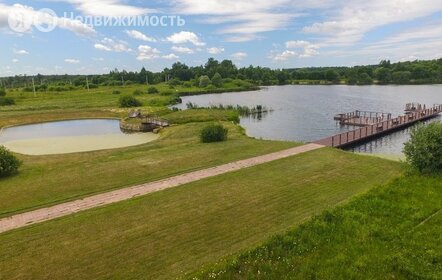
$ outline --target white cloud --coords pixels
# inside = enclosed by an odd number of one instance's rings
[[[138,48],[138,53],[137,60],[141,60],[139,61],[146,60],[150,60],[156,58],[158,58],[161,52],[155,48],[153,48],[147,45],[140,45]]]
[[[133,16],[141,15],[156,12],[156,10],[124,4],[127,1],[111,0],[58,0],[60,1],[67,2],[73,4],[78,10],[87,15],[98,16],[114,17]]]
[[[275,0],[271,1],[255,0],[244,1],[230,0],[207,0],[203,1],[195,0],[176,0],[174,3],[176,12],[192,15],[199,15],[206,16],[203,21],[210,24],[224,24],[224,27],[218,32],[226,34],[236,34],[230,41],[237,41],[241,38],[245,41],[256,39],[256,37],[248,36],[249,37],[240,37],[240,34],[254,35],[256,33],[266,32],[280,29],[289,25],[294,17],[302,15],[293,11],[299,6],[303,7],[318,7],[324,5],[318,2],[331,2],[327,0],[306,0],[301,2],[300,0]]]
[[[296,52],[288,50],[286,50],[280,53],[277,53],[270,56],[273,60],[278,61],[286,61],[293,57],[294,57],[298,54]]]
[[[247,53],[243,52],[238,52],[234,53],[230,56],[237,60],[241,60],[247,57],[248,55]]]
[[[196,46],[205,46],[206,44],[200,40],[200,39],[195,33],[186,31],[180,31],[182,32],[172,34],[172,35],[166,38],[167,41],[172,43],[174,44],[178,44],[191,43]]]
[[[175,60],[179,59],[179,56],[176,55],[172,53],[167,55],[162,56],[162,58],[170,60]]]
[[[12,62],[15,63],[19,62],[19,60],[17,59],[12,59]]]
[[[304,32],[324,35],[328,40],[322,44],[347,45],[352,44],[359,41],[368,32],[378,27],[393,23],[407,21],[430,15],[442,10],[442,1],[438,0],[374,0],[368,1],[358,0],[341,2],[336,5],[339,9],[336,15],[322,22],[317,22],[304,28]]]
[[[207,52],[210,54],[219,54],[225,51],[225,49],[224,48],[212,47],[211,48],[207,48]]]
[[[32,33],[34,26],[45,26],[55,24],[57,28],[68,30],[82,36],[90,36],[96,34],[96,31],[91,27],[82,23],[82,22],[68,18],[59,17],[36,10],[32,7],[19,4],[16,4],[9,6],[0,3],[0,28],[9,29],[9,19],[17,23],[17,27],[22,27],[19,34]]]
[[[145,41],[148,42],[156,42],[156,39],[148,36],[136,30],[126,30],[125,33],[132,38],[139,40]]]
[[[108,38],[104,38],[104,39],[99,42],[101,43],[98,43],[94,44],[94,48],[95,48],[102,51],[125,52],[129,52],[133,50],[129,48],[127,42],[120,40],[116,41],[112,39]]]
[[[15,49],[13,49],[14,54],[19,55],[28,55],[29,53],[29,52],[23,49],[19,50]]]
[[[194,50],[191,49],[186,47],[178,46],[172,46],[171,50],[177,52],[181,53],[192,54],[194,53]]]
[[[289,49],[299,49],[300,55],[299,53],[299,57],[310,57],[318,54],[318,52],[319,46],[308,41],[301,40],[297,40],[295,41],[289,41],[285,43],[286,48]]]
[[[68,58],[64,60],[66,63],[72,64],[76,64],[80,63],[80,61],[76,59],[70,58]]]

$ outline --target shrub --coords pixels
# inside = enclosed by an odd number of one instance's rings
[[[183,87],[187,88],[191,88],[192,87],[192,83],[188,81],[187,81],[183,83]]]
[[[211,81],[209,77],[207,76],[201,76],[199,80],[199,87],[207,87],[210,83]]]
[[[130,95],[125,95],[120,97],[119,102],[120,107],[124,108],[133,107],[138,107],[142,105],[142,104],[139,100],[134,97]]]
[[[6,95],[6,91],[4,89],[0,89],[0,97],[4,97]]]
[[[182,83],[179,79],[175,78],[172,79],[167,83],[171,86],[177,86],[182,84]]]
[[[9,97],[0,97],[0,106],[8,106],[13,105],[15,104],[15,100],[13,98]]]
[[[152,86],[148,88],[148,94],[155,94],[159,92],[157,88]]]
[[[170,90],[166,90],[162,91],[160,95],[165,96],[169,96],[174,94],[174,91]]]
[[[16,173],[21,163],[16,157],[3,146],[0,146],[0,177],[5,177]]]
[[[225,128],[220,124],[210,124],[203,128],[200,135],[201,142],[205,143],[218,142],[224,141],[227,140],[228,131],[229,130]]]
[[[141,90],[138,89],[134,90],[133,95],[140,96],[138,95],[142,95],[145,93]]]
[[[218,73],[216,73],[212,78],[212,84],[216,87],[222,87],[223,83],[223,81],[222,76]]]
[[[121,91],[117,90],[115,90],[111,93],[117,95],[121,94]]]
[[[427,126],[420,126],[414,129],[411,134],[411,139],[405,144],[404,151],[408,163],[415,169],[422,173],[442,173],[442,123],[433,123]]]

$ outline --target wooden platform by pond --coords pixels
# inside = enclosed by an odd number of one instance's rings
[[[406,114],[395,118],[388,118],[385,120],[380,119],[378,122],[371,123],[371,120],[364,120],[359,125],[363,127],[350,131],[342,133],[316,141],[314,143],[332,147],[343,147],[370,140],[371,138],[375,138],[409,126],[417,122],[426,120],[438,116],[442,111],[442,105],[435,105],[431,108],[428,109],[424,106],[420,106],[420,104],[413,104],[411,103],[406,105]]]

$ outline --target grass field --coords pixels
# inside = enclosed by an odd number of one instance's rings
[[[262,246],[206,270],[192,279],[442,279],[442,181],[440,177],[412,176],[398,179],[386,186],[376,189],[345,206],[329,211],[294,230],[286,234],[275,237]]]
[[[390,180],[399,174],[401,167],[399,163],[372,157],[366,157],[327,148],[211,178],[138,198],[5,233],[0,235],[0,279],[24,278],[48,279],[171,279],[192,272],[221,258],[258,245],[271,236],[285,231],[303,222],[326,209],[345,202],[353,196],[367,191]],[[128,159],[143,153],[135,148],[121,157]],[[121,161],[112,162],[110,154],[104,154],[111,166],[124,166]],[[75,161],[86,170],[93,167],[83,162],[81,156]],[[202,157],[200,147],[190,151],[197,158]],[[143,157],[138,160],[150,161],[150,157]],[[237,147],[239,143],[235,139],[232,143]],[[233,156],[219,149],[228,157]],[[257,149],[268,148],[268,144]],[[57,164],[51,164],[52,168],[56,168]],[[138,177],[135,172],[131,178]]]
[[[229,123],[224,123],[229,129],[229,141],[223,143],[203,144],[199,142],[199,132],[205,123],[190,123],[168,128],[163,131],[162,136],[159,140],[139,146],[102,151],[48,156],[31,156],[19,155],[23,165],[18,175],[8,178],[0,179],[0,196],[3,200],[0,204],[0,217],[8,216],[14,213],[21,212],[108,190],[151,181],[190,171],[233,161],[288,148],[299,144],[291,142],[263,141],[247,138],[240,127]]]
[[[17,111],[52,110],[63,109],[77,109],[113,107],[118,107],[118,100],[122,94],[133,94],[135,90],[139,90],[145,93],[150,86],[144,85],[129,85],[127,86],[111,87],[105,86],[90,90],[80,89],[70,91],[54,92],[37,92],[35,96],[32,92],[10,91],[6,95],[15,99],[17,105],[11,106],[0,106],[0,112]],[[180,85],[170,89],[167,84],[163,84],[152,85],[160,91],[156,94],[144,94],[135,96],[143,103],[143,106],[167,106],[180,94],[206,93],[207,89],[196,87],[187,88]],[[223,87],[215,90],[220,92],[224,91],[245,90],[232,83],[225,83]],[[119,91],[121,94],[113,94],[114,91]]]

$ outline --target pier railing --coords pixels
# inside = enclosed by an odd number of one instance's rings
[[[379,122],[374,124],[368,125],[358,129],[338,134],[315,142],[316,143],[328,146],[335,147],[340,147],[364,140],[375,136],[383,134],[396,129],[410,125],[421,120],[424,120],[435,116],[442,112],[442,105],[436,105],[432,108],[419,111],[414,111],[410,112],[405,115]]]

